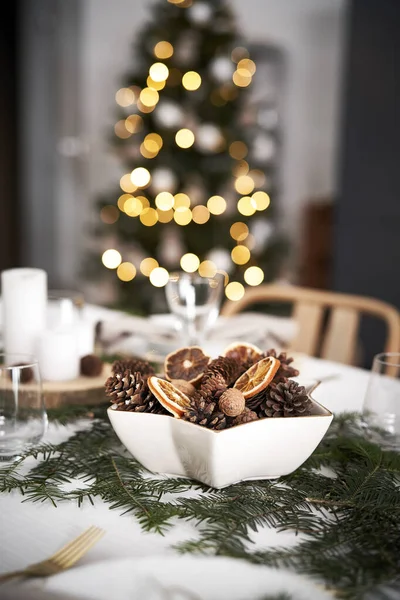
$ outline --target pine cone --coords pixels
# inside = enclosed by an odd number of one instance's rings
[[[246,407],[245,408],[242,413],[233,419],[232,423],[232,427],[233,426],[250,422],[256,420],[259,418],[256,412],[253,411]]]
[[[227,387],[233,384],[236,380],[242,373],[242,366],[232,359],[228,357],[219,356],[219,357],[213,360],[209,363],[201,381],[201,383],[207,379],[216,375],[220,375],[225,381]]]
[[[273,417],[284,417],[305,416],[310,414],[311,402],[304,387],[291,380],[287,380],[271,384],[265,391],[265,397],[260,406],[260,416]]]
[[[191,400],[191,406],[184,414],[182,418],[193,423],[212,429],[219,430],[226,428],[227,424],[226,416],[218,408],[217,402],[212,401],[208,403],[200,394],[196,394],[196,397]]]
[[[274,383],[277,383],[286,379],[289,378],[295,377],[299,375],[299,371],[291,366],[289,365],[295,360],[291,357],[287,357],[287,352],[282,352],[278,355],[275,349],[271,349],[265,352],[265,357],[271,356],[278,359],[281,363],[279,368],[274,378]]]
[[[114,374],[119,373],[123,373],[127,370],[131,371],[132,373],[139,372],[142,377],[146,378],[150,376],[156,374],[153,368],[149,362],[142,360],[138,358],[133,357],[131,358],[122,359],[114,361],[112,367],[112,371]]]
[[[226,382],[223,376],[218,373],[213,374],[209,374],[207,378],[203,378],[199,389],[198,394],[202,397],[205,402],[217,401],[227,388]]]
[[[139,412],[149,412],[161,414],[168,414],[151,392],[148,386],[147,381],[139,372],[133,372],[126,370],[122,373],[119,372],[107,379],[105,386],[106,395],[109,396],[115,410],[123,410]]]

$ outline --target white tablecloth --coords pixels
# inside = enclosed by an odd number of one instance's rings
[[[332,597],[308,578],[224,558],[207,558],[177,555],[170,547],[177,542],[195,537],[197,533],[190,523],[178,523],[163,537],[157,534],[143,532],[132,515],[120,515],[118,510],[112,510],[101,501],[79,507],[71,503],[62,504],[55,508],[49,505],[27,502],[17,493],[0,496],[0,573],[18,569],[47,557],[91,525],[101,526],[107,532],[100,541],[80,562],[78,566],[68,572],[43,580],[7,584],[0,587],[0,598],[22,600],[55,598],[126,600],[140,599],[147,600],[177,599],[216,600],[249,600],[286,590],[296,598],[307,600]],[[312,395],[334,413],[360,410],[368,381],[367,371],[316,359],[299,356],[296,361],[304,377],[327,379]],[[258,547],[295,544],[300,539],[288,532],[278,533],[270,529],[265,529],[252,536]],[[51,442],[61,441],[71,433],[72,428],[51,425],[46,438]],[[178,593],[176,586],[184,588],[185,592]]]

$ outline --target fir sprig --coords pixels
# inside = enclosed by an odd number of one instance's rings
[[[79,427],[66,441],[56,445],[44,444],[28,452],[18,461],[0,468],[0,492],[9,493],[17,491],[25,496],[24,501],[45,502],[55,506],[62,502],[93,503],[99,498],[121,512],[131,514],[145,530],[163,534],[178,520],[189,521],[196,525],[197,537],[180,543],[176,548],[180,552],[232,556],[260,564],[278,567],[282,566],[311,575],[326,584],[340,598],[368,598],[373,594],[380,598],[388,598],[400,585],[400,493],[398,484],[400,473],[400,453],[385,451],[365,438],[357,415],[338,416],[323,441],[307,462],[292,474],[275,481],[243,482],[221,490],[214,490],[188,479],[152,476],[124,450],[109,424],[104,407],[70,407],[51,412],[50,417],[58,423],[75,423],[82,425],[82,417],[86,418],[86,428]],[[253,542],[253,533],[264,527],[272,527],[301,534],[297,545],[291,548],[257,549]],[[27,459],[38,458],[34,467],[26,475]],[[76,485],[65,487],[66,481]]]

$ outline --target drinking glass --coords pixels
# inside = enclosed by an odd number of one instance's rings
[[[172,273],[166,286],[166,297],[170,311],[177,317],[179,328],[184,339],[184,343],[188,345],[200,345],[203,341],[207,332],[217,319],[224,286],[224,276],[218,273],[213,277],[203,277],[198,274],[179,272]]]
[[[8,354],[0,354],[0,461],[14,460],[28,448],[38,443],[44,435],[47,425],[47,417],[41,387],[41,381],[38,363],[32,356],[19,354]]]
[[[400,353],[380,353],[374,357],[372,369],[363,406],[363,423],[370,437],[387,447],[400,448]]]

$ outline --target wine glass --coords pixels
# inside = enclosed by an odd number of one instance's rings
[[[6,353],[8,354],[0,354],[0,461],[16,460],[27,448],[38,443],[44,435],[47,425],[47,417],[41,387],[41,381],[38,363],[32,356],[27,355]]]
[[[178,326],[183,336],[185,345],[200,345],[203,341],[207,332],[214,323],[218,317],[224,284],[224,276],[219,273],[212,277],[203,277],[196,273],[177,272],[170,275],[166,288],[166,298],[170,311],[178,318]]]
[[[388,448],[400,448],[400,353],[383,353],[377,354],[374,358],[371,373],[363,406],[363,423],[369,436]]]

